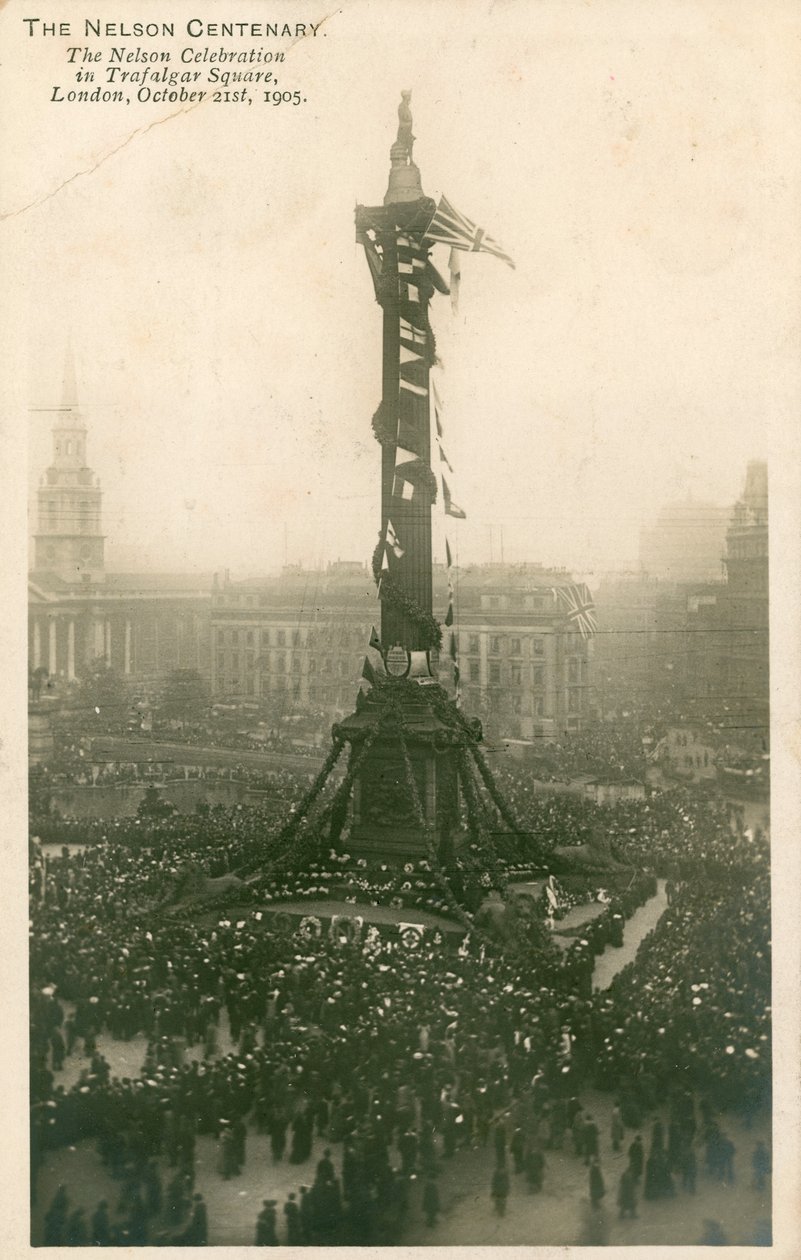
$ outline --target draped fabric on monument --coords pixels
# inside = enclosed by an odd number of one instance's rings
[[[480,750],[481,724],[459,711],[459,673],[453,555],[449,539],[445,540],[448,577],[447,644],[432,607],[432,509],[437,500],[448,518],[464,518],[465,512],[452,498],[453,470],[445,449],[442,394],[431,370],[439,363],[428,309],[435,293],[449,294],[429,255],[437,241],[457,249],[487,252],[510,261],[485,234],[441,201],[439,207],[423,193],[419,171],[414,162],[409,93],[403,93],[396,141],[391,145],[389,186],[382,205],[356,208],[356,238],[363,247],[383,324],[382,393],[371,424],[381,451],[381,518],[372,566],[380,604],[380,629],[372,628],[363,661],[355,711],[332,729],[332,752],[271,851],[273,865],[297,864],[330,849],[342,854],[343,836],[355,861],[402,862],[414,855],[426,859],[456,918],[468,927],[488,890],[507,891],[504,856],[519,859],[522,848],[535,866],[541,860],[536,841],[513,817]],[[443,672],[449,676],[451,694],[438,682],[441,646]],[[335,770],[347,750],[347,769],[338,781]],[[257,854],[250,868],[260,867]]]

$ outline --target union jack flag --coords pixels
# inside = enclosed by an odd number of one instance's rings
[[[562,605],[567,620],[575,625],[585,640],[591,637],[597,632],[598,626],[593,599],[586,584],[581,583],[565,587],[556,587],[554,590],[557,598]]]
[[[423,243],[443,243],[457,250],[473,252],[487,252],[500,259],[514,269],[515,264],[494,239],[465,216],[453,208],[443,195],[423,237]]]

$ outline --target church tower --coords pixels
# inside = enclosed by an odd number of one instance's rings
[[[79,410],[72,353],[68,351],[65,367],[62,404],[53,428],[53,461],[41,479],[38,491],[38,524],[35,539],[35,570],[55,573],[64,580],[73,583],[98,579],[104,571],[104,536],[101,532],[101,491],[99,479],[86,464],[86,427]]]

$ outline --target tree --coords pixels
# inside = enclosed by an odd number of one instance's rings
[[[29,814],[31,818],[43,818],[51,815],[53,811],[50,780],[48,776],[40,766],[35,766],[30,769],[28,779],[28,794]]]
[[[128,701],[128,688],[124,677],[116,670],[107,664],[103,658],[97,658],[91,665],[81,681],[79,691],[81,706],[85,715],[98,717],[102,722],[123,722],[127,719]]]
[[[175,806],[161,798],[159,791],[154,785],[149,785],[146,789],[137,811],[139,817],[147,819],[157,819],[169,817],[176,812]]]
[[[40,698],[42,690],[46,683],[49,676],[47,668],[43,666],[40,666],[35,669],[29,669],[28,679],[29,699],[33,702],[38,702]]]
[[[171,672],[167,681],[161,705],[161,714],[166,718],[181,720],[191,720],[200,718],[209,702],[209,694],[207,684],[196,669],[176,669]]]

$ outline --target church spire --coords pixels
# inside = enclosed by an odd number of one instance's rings
[[[63,372],[61,405],[60,409],[62,416],[57,422],[56,428],[85,428],[85,424],[79,410],[79,404],[74,355],[70,338],[66,346]]]

